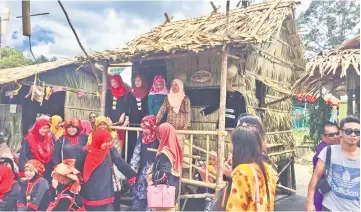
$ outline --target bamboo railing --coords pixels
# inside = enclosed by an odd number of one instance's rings
[[[209,163],[210,141],[210,136],[218,135],[227,136],[228,133],[225,131],[207,131],[185,130],[177,130],[177,135],[187,135],[189,138],[183,143],[182,148],[190,148],[190,154],[183,154],[183,164],[186,164],[190,175],[186,178],[182,177],[181,179],[181,183],[200,187],[205,187],[213,189],[217,189],[217,184],[215,183],[206,182],[194,179],[193,178],[195,172],[199,172],[199,173],[203,171],[202,167],[198,166],[192,162],[188,162],[186,159],[190,160],[187,158],[198,160],[205,159],[205,164]],[[125,143],[124,147],[125,155],[125,160],[127,160],[128,156],[129,132],[137,132],[138,137],[140,132],[142,132],[142,128],[134,127],[123,127],[113,126],[110,128],[117,130],[125,130]],[[206,148],[202,148],[198,146],[194,145],[193,141],[195,135],[202,135],[206,136],[206,139],[200,141],[206,143]],[[202,198],[205,194],[194,194],[188,195],[183,196],[182,194],[180,198],[188,198],[186,197],[198,198]],[[205,179],[211,178],[216,179],[215,175],[209,172],[207,164],[206,166]],[[201,153],[205,155],[205,158],[198,155],[193,155],[193,150],[196,150]],[[148,151],[157,151],[154,149],[148,148]],[[223,176],[223,169],[219,170],[217,168],[217,172],[222,172]],[[183,172],[185,169],[183,167]],[[216,159],[219,160],[219,158]]]

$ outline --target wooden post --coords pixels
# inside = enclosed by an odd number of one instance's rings
[[[347,103],[347,115],[353,115],[353,92],[354,94],[353,89],[348,89],[347,92],[347,98],[348,96]]]
[[[219,118],[219,131],[225,131],[225,120],[226,98],[226,92],[227,74],[228,52],[228,47],[227,43],[225,43],[222,50],[221,76],[220,89],[220,97]],[[223,181],[223,169],[224,153],[225,137],[220,132],[218,135],[218,154],[217,175],[217,186],[221,185]],[[228,35],[229,12],[229,10],[230,0],[227,0],[226,9],[226,38]]]
[[[31,30],[30,13],[30,0],[23,0],[22,3],[22,19],[23,35],[26,36],[31,36]]]
[[[102,82],[101,99],[101,115],[105,116],[105,103],[106,99],[107,85],[108,66],[109,65],[104,65],[104,67],[102,73]]]

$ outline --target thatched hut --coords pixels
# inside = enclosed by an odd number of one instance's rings
[[[316,95],[321,96],[326,93],[331,93],[336,96],[345,95],[347,92],[348,100],[348,109],[347,114],[351,116],[355,112],[359,117],[360,99],[360,35],[358,35],[337,48],[327,52],[321,52],[307,63],[305,74],[296,82],[293,88],[294,92],[298,93]],[[353,105],[355,95],[355,108]]]
[[[208,15],[197,18],[171,22],[166,14],[166,21],[149,32],[142,35],[129,43],[126,48],[110,50],[94,54],[90,57],[96,62],[108,65],[125,61],[132,61],[133,72],[142,72],[151,78],[158,73],[167,77],[169,84],[173,78],[180,78],[184,81],[187,95],[197,97],[192,99],[192,130],[216,130],[219,113],[208,116],[202,116],[200,111],[207,106],[212,98],[219,96],[221,84],[222,57],[221,58],[222,48],[225,44],[229,49],[227,63],[237,65],[238,73],[228,82],[228,86],[242,93],[246,98],[247,111],[262,117],[267,133],[268,152],[274,162],[282,167],[290,164],[294,156],[294,138],[291,133],[292,103],[290,99],[292,82],[304,69],[303,49],[300,36],[297,31],[294,12],[297,1],[272,1],[229,11],[229,25],[227,26],[226,13],[219,13],[215,11]],[[206,75],[207,80],[194,80],[194,76],[200,76],[200,72]],[[214,142],[211,149],[216,149],[218,142]],[[229,31],[227,38],[224,34],[228,27]],[[195,139],[195,144],[197,139],[202,140],[200,136]]]
[[[59,115],[66,118],[71,117],[86,119],[90,111],[100,111],[100,97],[95,93],[99,91],[99,86],[93,73],[88,71],[87,67],[80,69],[76,60],[67,60],[44,63],[41,64],[0,70],[0,85],[1,89],[0,108],[0,124],[1,128],[9,137],[9,145],[15,150],[20,147],[23,134],[27,133],[28,127],[34,123],[38,113],[39,114]],[[36,96],[32,101],[32,87],[35,83],[44,95],[41,103],[35,100]],[[45,91],[52,91],[51,95]]]

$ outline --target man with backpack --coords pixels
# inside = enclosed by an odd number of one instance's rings
[[[341,134],[341,141],[340,145],[336,145],[328,146],[322,150],[318,157],[319,158],[309,185],[306,206],[306,211],[316,211],[314,204],[314,195],[316,190],[320,191],[323,195],[322,211],[360,211],[360,150],[358,146],[360,139],[360,120],[353,116],[348,116],[342,120],[340,124]],[[326,174],[325,179],[321,179],[324,174]]]

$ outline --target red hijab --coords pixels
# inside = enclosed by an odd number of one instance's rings
[[[146,128],[146,129],[150,130],[150,134],[149,135],[142,132],[142,141],[144,144],[148,144],[154,142],[152,141],[156,140],[156,117],[153,115],[148,115],[150,116],[145,116],[142,120],[140,125],[142,128]]]
[[[118,83],[118,87],[116,88],[111,87],[110,90],[111,94],[116,98],[119,98],[123,96],[127,93],[127,89],[125,87],[122,79],[120,75],[115,75],[111,76],[110,80],[114,80]]]
[[[81,124],[83,128],[82,134],[83,133],[87,135],[89,135],[93,130],[92,123],[88,120],[81,120]]]
[[[88,153],[85,159],[83,174],[83,179],[85,184],[89,179],[92,173],[104,160],[108,153],[110,148],[112,147],[111,142],[112,142],[113,138],[108,130],[104,129],[100,129],[92,133],[92,142],[91,144],[84,147],[84,148]],[[104,142],[109,142],[110,144],[105,147],[107,148],[102,149],[101,147]]]
[[[14,174],[12,170],[8,166],[1,164],[0,165],[0,200],[2,200],[6,193],[10,192],[14,183],[16,183],[16,181],[14,179]]]
[[[54,149],[53,144],[52,136],[48,133],[44,136],[39,135],[39,130],[43,127],[47,125],[48,125],[50,129],[50,124],[49,120],[43,119],[39,119],[35,124],[31,131],[29,132],[25,138],[27,140],[30,147],[30,150],[34,158],[35,159],[40,161],[41,163],[46,164],[51,161]]]
[[[147,96],[149,91],[149,87],[144,78],[145,77],[141,75],[137,75],[135,78],[135,79],[138,78],[141,80],[142,83],[140,88],[136,87],[132,90],[132,94],[135,98],[142,99]]]
[[[64,123],[65,132],[64,133],[65,137],[69,140],[72,145],[77,145],[78,143],[79,137],[82,135],[83,131],[83,127],[80,120],[75,118],[69,118],[71,119],[67,119]],[[74,135],[73,136],[69,134],[67,128],[71,126],[74,127],[77,129],[77,133]]]
[[[172,163],[173,169],[176,173],[180,173],[181,171],[182,157],[182,149],[176,134],[176,131],[172,125],[168,123],[164,123],[159,126],[159,133],[160,143],[157,152],[157,156],[161,153],[165,153],[166,154],[172,158]]]

